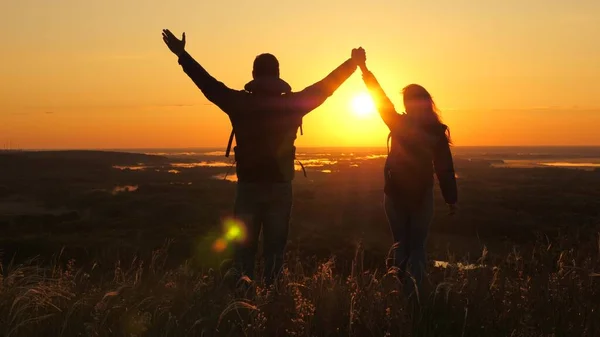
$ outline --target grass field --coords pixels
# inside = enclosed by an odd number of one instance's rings
[[[450,218],[438,206],[428,245],[432,266],[420,301],[406,299],[394,270],[386,267],[386,257],[392,242],[382,208],[382,158],[367,159],[356,166],[341,161],[308,171],[308,178],[296,177],[294,211],[285,273],[275,289],[268,290],[251,281],[232,292],[221,281],[231,250],[216,253],[210,248],[221,232],[221,220],[230,214],[235,184],[210,177],[226,172],[227,167],[178,167],[176,174],[168,169],[124,170],[112,168],[145,162],[168,167],[169,158],[127,154],[75,152],[67,153],[0,155],[0,243],[2,266],[0,285],[0,336],[600,336],[600,171],[553,168],[492,168],[489,162],[457,157],[461,205],[460,214]],[[436,203],[442,205],[438,192]]]

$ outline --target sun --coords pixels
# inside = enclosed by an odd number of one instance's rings
[[[353,98],[351,102],[351,107],[354,114],[359,117],[366,117],[373,114],[375,111],[375,105],[372,99],[369,94],[365,93],[361,93]]]

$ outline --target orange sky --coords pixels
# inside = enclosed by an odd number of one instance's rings
[[[184,73],[161,40],[161,28],[169,28],[178,35],[186,30],[189,52],[217,78],[234,88],[241,88],[250,79],[253,57],[262,52],[272,52],[280,59],[282,76],[297,91],[323,77],[348,57],[352,47],[363,46],[367,51],[369,65],[400,110],[400,89],[411,82],[422,84],[433,94],[457,145],[600,145],[600,46],[597,42],[600,29],[600,1],[580,0],[576,4],[563,0],[510,0],[499,2],[468,0],[443,1],[313,0],[290,2],[270,0],[244,1],[222,0],[141,1],[10,0],[0,5],[0,28],[3,34],[0,61],[0,146],[10,143],[21,148],[128,148],[225,146],[230,129],[227,117],[210,105]],[[307,116],[304,123],[305,136],[299,138],[297,146],[384,146],[387,132],[377,115],[358,117],[350,107],[351,99],[365,91],[358,71],[321,107]]]

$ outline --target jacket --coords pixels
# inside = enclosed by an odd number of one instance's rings
[[[305,115],[321,105],[356,69],[356,63],[350,59],[343,63],[322,80],[298,92],[292,92],[290,86],[284,81],[276,77],[256,79],[246,84],[245,90],[233,90],[214,78],[185,51],[179,58],[179,63],[185,72],[203,93],[208,100],[216,105],[229,116],[236,138],[236,145],[234,149],[236,164],[236,171],[239,182],[290,182],[295,176],[294,162],[296,149],[294,145],[297,132]]]

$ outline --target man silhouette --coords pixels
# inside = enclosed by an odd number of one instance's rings
[[[180,40],[168,30],[163,30],[163,40],[172,52],[177,55],[179,64],[207,98],[229,116],[237,144],[234,149],[238,182],[236,188],[234,216],[245,224],[247,236],[245,242],[236,243],[234,249],[234,267],[228,274],[237,277],[244,275],[253,278],[256,251],[261,228],[263,232],[263,254],[265,259],[264,280],[269,285],[282,268],[284,251],[287,241],[292,205],[292,181],[294,177],[295,148],[294,144],[303,116],[321,105],[356,69],[364,55],[362,48],[353,50],[350,58],[323,79],[299,92],[292,92],[290,85],[280,78],[278,60],[272,54],[261,54],[255,58],[252,72],[253,80],[245,85],[245,90],[233,90],[214,78],[185,51],[185,32]]]

